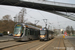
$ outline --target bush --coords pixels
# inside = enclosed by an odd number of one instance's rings
[[[3,31],[3,34],[6,35],[7,35],[7,31]]]

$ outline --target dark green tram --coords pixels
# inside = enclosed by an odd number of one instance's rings
[[[48,40],[54,38],[54,32],[47,29],[48,28],[43,28],[41,29],[40,30],[40,41],[43,40]]]

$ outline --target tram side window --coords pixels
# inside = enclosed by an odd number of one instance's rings
[[[30,35],[34,35],[34,30],[31,29],[30,31]]]
[[[28,35],[30,35],[30,30],[28,28]]]
[[[22,33],[24,33],[24,27],[22,30]]]
[[[37,32],[35,31],[37,30],[34,30],[34,34],[35,36]]]
[[[22,32],[21,36],[22,36],[24,32],[24,28],[23,27]]]
[[[25,31],[25,35],[27,36],[28,35],[27,28]]]
[[[36,30],[34,30],[34,35],[38,35],[38,31]]]
[[[33,35],[35,35],[35,30],[33,28]]]

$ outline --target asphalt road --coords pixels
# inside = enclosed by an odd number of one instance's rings
[[[0,45],[1,45],[0,47],[5,47],[3,50],[58,50],[61,49],[61,50],[65,50],[64,43],[63,43],[63,38],[62,37],[58,37],[48,41],[39,41],[40,40],[28,41],[28,42],[23,42],[23,44],[22,45],[15,45],[20,43],[22,43],[22,42],[15,42],[14,41],[13,42],[11,41],[11,42],[1,43]],[[11,46],[11,47],[7,47],[7,46]],[[14,46],[11,46],[11,45],[14,45]],[[61,47],[63,47],[61,48]],[[10,45],[9,45],[10,44]]]
[[[64,38],[68,39],[71,44],[75,47],[75,36],[67,36]]]
[[[3,40],[12,40],[13,38],[13,36],[3,35],[5,36],[0,36],[0,41]]]

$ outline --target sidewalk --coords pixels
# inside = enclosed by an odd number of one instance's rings
[[[75,50],[75,46],[74,46],[73,42],[70,42],[72,41],[68,39],[73,39],[74,37],[67,36],[64,38],[64,42],[66,49],[67,50]]]
[[[14,39],[9,39],[5,40],[0,40],[0,43],[10,41],[14,41]]]

